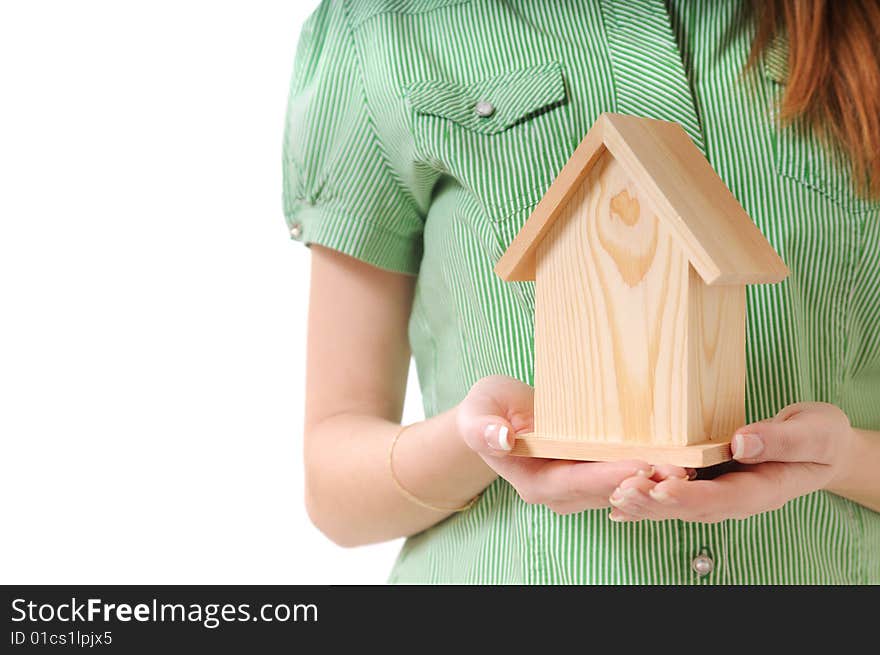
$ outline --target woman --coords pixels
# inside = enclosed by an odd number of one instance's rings
[[[337,543],[350,546],[408,536],[390,579],[399,582],[529,583],[880,583],[880,55],[880,5],[870,0],[756,3],[670,0],[551,2],[472,0],[413,0],[409,2],[324,2],[303,28],[294,72],[285,143],[285,212],[292,237],[312,245],[305,442],[307,508],[315,524]],[[492,268],[596,117],[606,110],[680,122],[792,270],[788,281],[749,289],[747,412],[750,422],[732,435],[736,466],[710,479],[693,479],[693,471],[638,461],[599,463],[536,460],[506,456],[518,432],[531,430],[534,293],[529,283],[503,284]],[[417,364],[427,419],[401,431],[400,417],[411,347]]]

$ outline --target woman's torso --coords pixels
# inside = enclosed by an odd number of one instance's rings
[[[754,69],[744,72],[752,35],[741,2],[634,1],[502,2],[495,0],[411,0],[410,2],[349,2],[346,15],[365,70],[367,104],[383,109],[373,114],[389,165],[425,216],[424,249],[409,332],[428,416],[459,403],[475,380],[499,372],[533,383],[534,286],[530,283],[501,283],[492,268],[598,114],[607,110],[680,122],[792,270],[783,284],[748,288],[747,420],[766,418],[793,401],[816,400],[840,405],[857,427],[880,428],[880,203],[862,200],[852,191],[846,167],[794,128],[774,128],[772,104],[784,84],[784,43],[772,49]],[[390,579],[399,582],[582,583],[880,583],[880,514],[822,491],[795,500],[779,510],[743,520],[707,525],[674,521],[612,524],[603,510],[559,517],[544,507],[526,505],[505,481],[497,480],[473,508],[407,540]],[[700,578],[690,564],[701,553],[713,559],[714,572]],[[493,102],[495,113],[484,119],[471,111],[478,99]]]

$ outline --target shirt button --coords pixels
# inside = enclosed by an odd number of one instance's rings
[[[485,100],[480,100],[475,106],[475,112],[478,116],[483,117],[488,117],[492,115],[495,111],[495,107],[489,102]]]
[[[709,556],[702,554],[695,557],[692,561],[692,568],[701,577],[708,575],[714,568],[714,561]]]
[[[292,238],[297,239],[301,238],[303,231],[302,224],[298,222],[293,224],[290,228],[290,234]]]

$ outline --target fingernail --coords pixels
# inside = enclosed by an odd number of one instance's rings
[[[508,451],[512,450],[512,445],[509,438],[509,434],[507,426],[501,426],[501,427],[498,433],[498,438],[499,444],[503,450]]]
[[[637,471],[637,475],[647,478],[653,477],[655,470],[653,466],[648,469],[640,469]]]
[[[622,516],[618,514],[613,511],[611,511],[608,516],[609,520],[616,522],[624,522],[625,520]]]
[[[689,468],[688,470],[687,468],[687,479],[690,480],[695,480],[697,477],[697,471],[698,470]]]
[[[672,502],[672,497],[668,495],[665,491],[659,488],[655,487],[649,491],[649,495],[655,500],[662,503],[668,503]]]
[[[750,433],[736,433],[733,438],[733,458],[738,460],[741,459],[750,459],[758,456],[764,451],[764,444],[759,435]]]
[[[619,506],[626,505],[628,501],[640,495],[641,493],[638,489],[632,488],[622,489],[618,488],[609,498],[610,503],[615,506]]]
[[[489,447],[495,450],[511,451],[512,447],[509,437],[507,426],[496,424],[491,424],[486,426],[484,433],[485,440]],[[495,436],[497,432],[497,438]]]

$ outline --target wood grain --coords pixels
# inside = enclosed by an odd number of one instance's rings
[[[495,267],[496,273],[504,280],[534,280],[536,273],[536,250],[561,215],[572,194],[577,193],[592,168],[607,150],[617,159],[646,197],[650,199],[660,219],[669,230],[706,284],[735,285],[778,282],[788,276],[788,268],[679,124],[645,118],[606,113],[601,115],[577,148]]]
[[[608,113],[603,133],[605,145],[630,173],[633,179],[656,206],[660,215],[668,218],[668,224],[694,267],[707,284],[738,285],[782,281],[788,274],[788,268],[680,125],[669,122]]]
[[[743,286],[707,286],[692,267],[689,276],[688,312],[688,443],[696,443],[708,440],[729,440],[735,430],[745,424],[745,366],[746,292]]]
[[[730,458],[729,439],[745,419],[745,283],[777,282],[787,275],[787,268],[679,124],[607,113],[599,118],[495,268],[504,280],[536,280],[535,357],[535,434],[518,439],[513,454],[588,460],[633,458],[691,466],[707,466]]]
[[[535,433],[518,435],[512,451],[515,456],[592,461],[640,460],[652,464],[669,464],[698,469],[731,460],[730,442],[711,442],[681,446],[666,446],[634,444],[609,444],[596,441],[575,441],[554,439]]]
[[[606,442],[686,444],[689,439],[687,404],[688,261],[619,163],[606,153],[592,168],[538,248],[535,335],[535,430],[559,439],[590,439]]]

